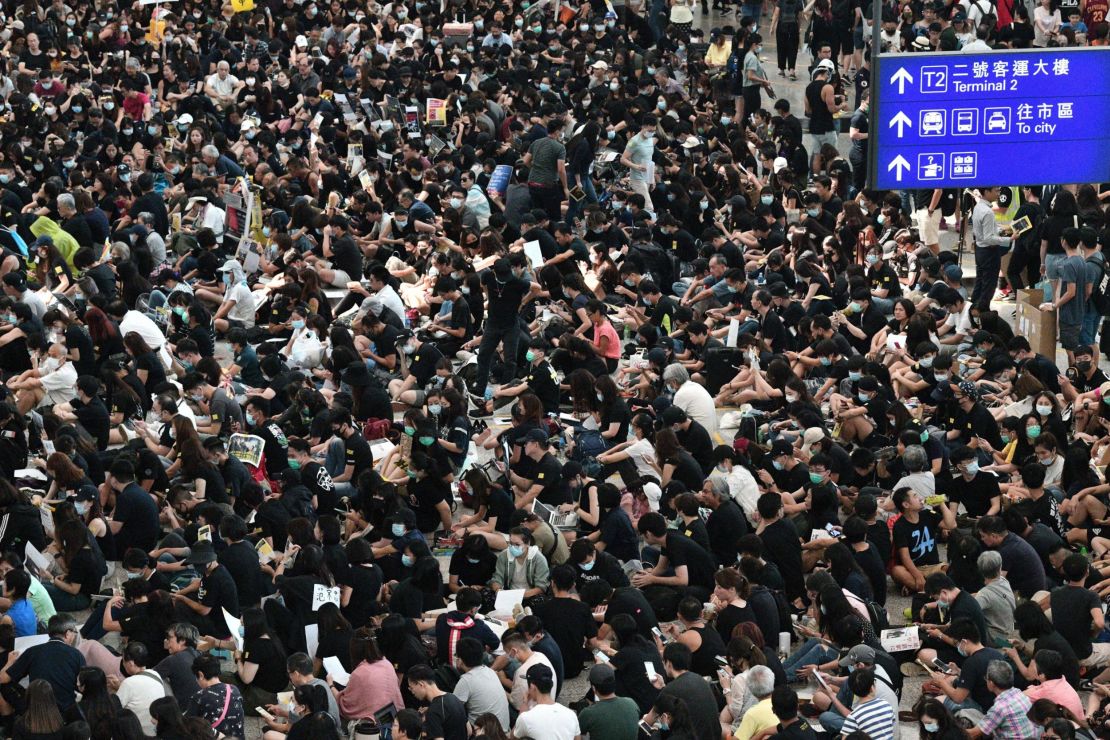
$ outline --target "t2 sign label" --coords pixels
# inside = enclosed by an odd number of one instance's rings
[[[979,53],[881,54],[875,66],[869,182],[874,189],[973,187],[984,185],[1093,183],[1110,181],[1110,137],[1104,133],[1110,114],[1110,47],[996,51]]]

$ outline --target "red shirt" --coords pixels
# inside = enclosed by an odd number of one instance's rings
[[[123,110],[132,120],[139,121],[143,120],[143,114],[145,109],[149,102],[149,97],[144,93],[138,93],[133,96],[125,96],[122,105]]]

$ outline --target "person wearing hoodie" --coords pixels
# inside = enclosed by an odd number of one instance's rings
[[[515,527],[510,532],[510,543],[507,549],[499,553],[491,586],[494,591],[523,588],[525,603],[530,599],[543,594],[547,589],[549,582],[549,566],[542,553],[534,544],[532,532],[524,527]]]
[[[441,664],[452,665],[455,658],[456,648],[460,640],[467,638],[476,639],[490,651],[495,650],[500,644],[499,638],[485,622],[476,618],[482,599],[481,593],[475,588],[463,588],[457,594],[454,609],[439,615],[436,620],[435,631],[438,652],[437,656]]]
[[[247,282],[243,267],[237,259],[229,259],[220,268],[225,289],[222,295],[202,290],[197,292],[198,298],[207,299],[213,295],[220,299],[220,305],[214,316],[213,324],[218,334],[225,334],[232,328],[252,328],[255,323],[256,300]]]

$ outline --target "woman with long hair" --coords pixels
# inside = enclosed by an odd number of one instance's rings
[[[383,655],[370,629],[365,627],[358,629],[350,644],[351,662],[354,666],[346,686],[335,695],[343,719],[361,719],[373,717],[375,713],[389,705],[404,706],[397,674],[392,664]]]
[[[127,353],[131,356],[134,369],[136,374],[143,383],[148,395],[156,393],[158,387],[166,382],[166,375],[165,368],[157,352],[148,346],[142,336],[136,332],[128,332],[124,337],[123,342]]]
[[[320,672],[325,657],[337,657],[346,670],[351,670],[349,648],[350,640],[354,633],[352,625],[343,614],[339,606],[329,602],[321,605],[317,613],[318,635],[318,645],[315,658],[316,672]]]
[[[660,486],[664,488],[673,480],[681,482],[687,490],[699,490],[704,483],[704,476],[699,464],[682,446],[673,430],[667,426],[656,432],[654,444],[655,448],[654,468],[659,476]]]
[[[483,737],[489,740],[508,740],[508,737],[496,715],[489,713],[485,713],[475,718],[472,723],[474,729],[474,733],[473,737]]]
[[[289,682],[286,670],[286,653],[279,639],[268,623],[262,608],[253,607],[243,610],[241,617],[243,629],[243,647],[240,656],[236,658],[233,681],[242,694],[245,707],[252,708],[277,703],[277,692],[285,690]]]
[[[113,320],[101,309],[94,305],[87,308],[84,316],[84,320],[97,355],[98,362],[102,362],[111,356],[125,351],[123,340],[118,324]]]
[[[1014,612],[1014,621],[1020,640],[1013,645],[1002,649],[1017,671],[1029,681],[1035,681],[1037,673],[1032,660],[1033,656],[1040,650],[1054,650],[1062,656],[1064,677],[1072,685],[1078,687],[1080,678],[1080,668],[1078,659],[1068,639],[1059,633],[1053,623],[1035,601],[1027,601],[1017,606]]]
[[[29,740],[61,740],[64,722],[55,697],[53,688],[47,680],[36,679],[30,682],[25,695],[26,707],[23,714],[16,720],[12,737]]]
[[[290,529],[290,542],[286,547],[285,556],[280,558],[276,568],[273,580],[278,593],[283,597],[284,605],[272,601],[266,602],[267,617],[270,624],[275,626],[283,644],[291,650],[300,651],[306,648],[303,626],[317,623],[316,613],[312,610],[313,594],[317,586],[332,588],[336,585],[334,577],[328,568],[323,549],[312,540],[312,526],[305,521],[308,527],[302,541],[312,541],[312,544],[300,545]],[[286,565],[294,552],[296,557],[290,576],[285,573]],[[297,521],[291,520],[290,525]]]
[[[83,521],[77,519],[66,521],[57,528],[55,535],[60,544],[61,557],[58,561],[64,573],[62,577],[48,576],[43,583],[57,611],[78,611],[89,608],[92,596],[99,593],[102,580],[107,571],[105,560],[94,541],[90,540],[87,529]]]
[[[963,740],[968,737],[966,732],[957,721],[953,714],[945,707],[943,703],[933,698],[925,698],[917,708],[919,731],[921,740]]]
[[[50,502],[54,502],[75,494],[83,485],[92,485],[92,481],[88,477],[84,470],[73,463],[66,454],[55,452],[46,459],[46,470],[51,479],[51,483],[47,493],[46,500]]]
[[[406,547],[403,557],[403,561],[413,560],[409,576],[403,579],[391,590],[389,602],[390,611],[412,619],[419,631],[424,631],[434,628],[436,617],[426,618],[422,616],[424,612],[441,609],[445,606],[443,595],[444,588],[441,571],[436,560],[421,542]]]
[[[98,667],[87,666],[79,671],[77,678],[77,689],[82,697],[78,705],[82,715],[90,727],[92,740],[111,740],[111,724],[121,710],[118,698],[108,690],[106,673]]]
[[[602,650],[611,657],[617,681],[618,695],[630,697],[636,702],[640,712],[645,713],[650,710],[660,692],[648,678],[645,664],[650,664],[657,674],[663,667],[660,654],[654,642],[642,633],[632,614],[618,614],[613,617],[608,625],[619,646],[619,650],[603,645]]]
[[[665,740],[693,740],[698,736],[690,717],[686,700],[670,694],[660,694],[653,705],[653,713],[661,731],[661,737]]]
[[[416,665],[428,663],[427,650],[418,636],[414,633],[410,621],[399,614],[391,613],[382,620],[379,633],[379,643],[382,647],[383,654],[396,669],[398,675],[405,675],[409,669]],[[414,706],[419,703],[408,687],[407,682],[402,682],[401,691],[407,706]],[[350,661],[344,661],[344,666]]]
[[[328,713],[329,705],[328,688],[311,683],[296,687],[293,693],[293,700],[299,719],[290,728],[284,740],[340,740],[339,729],[333,716]],[[270,737],[270,732],[265,737]]]

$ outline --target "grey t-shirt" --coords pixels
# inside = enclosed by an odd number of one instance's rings
[[[532,159],[528,182],[548,186],[552,186],[559,182],[557,161],[566,159],[566,150],[564,145],[549,136],[534,141],[529,150]]]
[[[466,707],[469,721],[472,721],[484,713],[490,713],[496,716],[504,729],[508,731],[510,727],[509,718],[509,707],[506,694],[496,674],[488,666],[481,666],[470,670],[461,676],[454,689],[453,693]]]
[[[1075,283],[1075,297],[1060,307],[1059,312],[1059,322],[1070,326],[1081,325],[1084,316],[1086,300],[1085,295],[1087,280],[1086,264],[1084,258],[1077,255],[1066,258],[1060,265],[1061,287],[1061,295],[1066,292],[1069,284]]]
[[[168,656],[152,669],[161,676],[170,689],[180,705],[184,707],[187,702],[200,688],[192,669],[193,662],[200,654],[195,648],[188,648],[182,651]]]
[[[1085,260],[1086,277],[1088,285],[1093,285],[1097,290],[1098,284],[1102,277],[1103,271],[1107,270],[1105,255],[1101,252],[1095,252],[1089,260]],[[1086,311],[1096,313],[1099,311],[1088,301],[1086,307]],[[1093,264],[1096,262],[1100,264]]]

